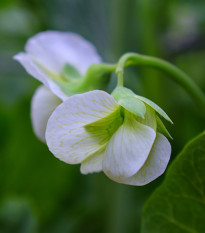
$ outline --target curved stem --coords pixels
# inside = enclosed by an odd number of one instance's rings
[[[172,76],[172,79],[182,86],[191,96],[196,102],[197,104],[205,109],[205,96],[201,90],[190,77],[178,68],[175,66],[161,59],[150,56],[143,55],[135,53],[127,53],[121,57],[119,61],[116,69],[116,73],[118,76],[118,84],[121,84],[123,79],[124,67],[135,65],[133,66],[148,66],[156,68],[166,72]]]

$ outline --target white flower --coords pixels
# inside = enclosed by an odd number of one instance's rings
[[[171,155],[171,147],[169,142],[164,135],[158,132],[156,112],[168,117],[160,108],[150,101],[142,97],[141,107],[145,106],[144,118],[136,115],[129,111],[131,101],[127,105],[126,101],[120,101],[122,105],[117,102],[114,97],[103,91],[97,90],[72,96],[57,107],[49,119],[46,131],[46,138],[47,144],[50,150],[56,157],[65,162],[71,164],[76,164],[81,163],[81,172],[84,174],[95,172],[103,171],[108,177],[117,182],[132,185],[145,185],[160,176],[165,170]],[[129,96],[128,100],[131,100],[131,96]]]
[[[82,37],[74,33],[70,32],[46,31],[37,34],[28,40],[25,47],[25,52],[21,52],[13,57],[20,62],[29,74],[37,79],[44,84],[42,87],[38,88],[33,98],[31,112],[33,128],[37,136],[43,141],[45,141],[45,130],[47,121],[53,110],[58,106],[60,102],[68,98],[68,96],[71,94],[60,88],[61,84],[68,82],[67,77],[63,77],[63,70],[66,65],[71,65],[79,74],[83,76],[90,65],[101,62],[101,59],[93,45]]]

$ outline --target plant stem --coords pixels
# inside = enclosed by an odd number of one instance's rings
[[[148,66],[156,68],[166,72],[167,73],[171,75],[172,79],[183,87],[190,95],[196,102],[200,107],[201,105],[203,112],[205,109],[205,96],[201,90],[190,77],[178,68],[170,63],[161,59],[150,56],[143,55],[135,53],[127,53],[121,57],[118,63],[116,70],[116,72],[119,78],[118,81],[119,86],[123,81],[121,80],[123,79],[124,67],[131,66]]]

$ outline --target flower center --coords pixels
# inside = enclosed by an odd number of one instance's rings
[[[94,136],[98,139],[98,144],[101,145],[106,145],[112,136],[122,124],[124,119],[124,118],[122,114],[122,108],[120,105],[116,110],[107,116],[99,120],[89,124],[83,127],[86,129],[87,133],[88,132]]]

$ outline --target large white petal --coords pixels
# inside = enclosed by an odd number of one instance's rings
[[[143,166],[135,175],[124,180],[122,183],[132,185],[137,185],[139,186],[144,185],[152,181],[164,173],[165,170],[169,161],[171,153],[171,146],[169,142],[166,138],[166,137],[159,133],[157,133],[157,136],[151,151],[148,158]]]
[[[74,66],[80,73],[84,74],[89,66],[93,64],[101,62],[101,59],[96,50],[94,46],[88,41],[79,35],[71,32],[47,31],[41,32],[30,38],[27,43],[25,47],[25,51],[38,61],[40,63],[48,69],[56,73],[60,74],[65,64],[68,63]]]
[[[82,162],[81,165],[80,170],[82,174],[86,174],[95,172],[99,172],[102,171],[102,162],[104,154],[104,149],[103,151],[95,153],[95,154],[90,157],[89,157]]]
[[[92,122],[94,122],[102,118],[107,116],[117,109],[119,108],[119,106],[112,96],[103,91],[95,90],[97,91],[92,91],[82,94],[78,94],[70,97],[58,107],[56,109],[49,119],[47,126],[46,135],[46,139],[48,146],[50,150],[55,156],[64,161],[71,164],[80,163],[89,156],[99,150],[103,145],[99,145],[100,141],[107,135],[98,135],[98,137],[95,135],[90,133],[86,130],[84,126]]]
[[[142,167],[146,160],[149,154],[155,139],[156,135],[155,131],[150,127],[144,125],[136,121],[133,117],[128,119],[125,115],[125,120],[123,124],[116,132],[112,137],[109,142],[105,152],[105,156],[103,160],[103,170],[107,176],[116,181],[119,182],[125,178],[133,175]]]
[[[52,79],[53,79],[51,75],[38,65],[35,62],[31,56],[31,55],[24,53],[20,53],[14,56],[14,58],[18,61],[19,61],[29,74],[37,79],[41,82],[48,88],[57,96],[61,99],[63,100],[67,99],[68,96],[67,96],[62,92],[60,88]],[[52,75],[56,75],[58,74],[54,74]]]
[[[61,100],[53,94],[44,86],[40,86],[36,91],[32,99],[31,108],[31,115],[32,123],[34,131],[38,138],[45,142],[45,133],[47,122],[51,114],[54,110],[61,102]]]

